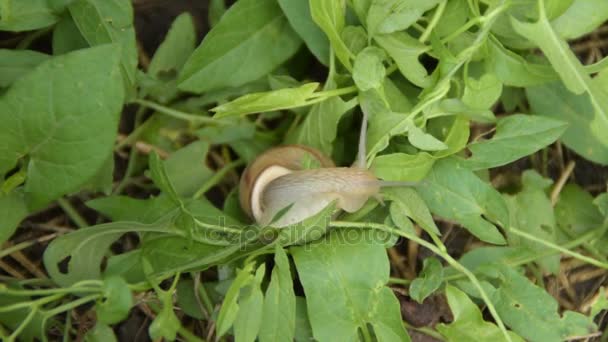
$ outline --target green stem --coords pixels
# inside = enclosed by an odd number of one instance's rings
[[[442,243],[443,248],[434,245],[413,234],[408,233],[382,224],[363,222],[354,222],[332,221],[329,226],[343,228],[362,228],[383,230],[390,233],[409,239],[428,249],[448,262],[452,267],[465,275],[471,282],[479,292],[481,297],[504,336],[507,341],[512,342],[511,338],[503,322],[486,292],[475,275],[462,265],[445,251],[445,247]]]
[[[509,230],[509,232],[527,239],[541,244],[545,246],[558,251],[562,253],[590,264],[601,268],[608,269],[608,263],[601,262],[597,260],[567,249],[553,243],[543,240],[532,235],[524,232],[518,229],[511,227]]]
[[[388,283],[390,284],[407,285],[411,284],[412,281],[408,279],[404,279],[400,278],[390,277]]]
[[[80,228],[84,228],[89,226],[89,225],[83,217],[78,212],[72,205],[69,201],[62,197],[57,199],[57,202],[62,209],[75,224]]]
[[[423,43],[428,39],[432,32],[435,27],[442,16],[444,11],[447,4],[447,0],[445,0],[439,4],[435,12],[431,21],[422,34],[419,39],[420,42]]]
[[[193,219],[196,225],[200,227],[215,231],[226,233],[230,233],[239,235],[243,233],[244,232],[240,229],[232,228],[216,225],[206,223],[201,221],[197,219],[193,216]]]
[[[210,188],[214,186],[230,171],[245,164],[244,160],[237,160],[227,164],[219,170],[206,182],[200,187],[192,197],[194,199],[198,199],[202,197]]]
[[[92,295],[86,296],[76,300],[59,306],[47,311],[44,311],[44,315],[45,319],[52,317],[60,313],[73,309],[90,301],[95,300],[101,296],[101,294],[94,294]]]
[[[123,178],[113,191],[113,194],[120,194],[128,184],[129,180],[135,169],[135,165],[137,160],[138,152],[136,148],[131,148],[129,153],[129,157],[127,166]],[[135,119],[134,128],[133,132],[137,131],[141,124],[142,119],[145,111],[145,107],[140,106],[137,111],[135,115]],[[126,139],[121,142],[123,142],[128,139]]]
[[[37,312],[38,312],[38,308],[37,306],[33,306],[30,311],[26,317],[20,324],[17,329],[13,331],[13,332],[8,338],[6,341],[9,342],[15,341],[16,339],[19,335],[26,327],[32,320]]]
[[[30,308],[36,306],[41,306],[45,304],[62,298],[65,294],[58,294],[34,300],[22,302],[0,307],[0,313],[8,312],[24,308]]]
[[[312,99],[318,98],[322,98],[326,99],[330,97],[338,96],[353,93],[358,91],[357,87],[355,86],[348,86],[350,87],[322,91],[314,93],[309,97]]]
[[[133,102],[145,107],[152,109],[158,112],[178,119],[183,120],[190,122],[195,122],[208,124],[215,125],[223,125],[228,124],[227,122],[206,116],[198,115],[187,113],[171,108],[149,101],[141,99],[134,99]]]
[[[186,341],[191,342],[204,342],[205,340],[198,337],[182,326],[181,326],[178,331],[178,332]]]

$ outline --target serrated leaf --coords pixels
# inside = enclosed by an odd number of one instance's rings
[[[423,262],[423,266],[422,270],[416,279],[414,279],[410,285],[409,290],[411,298],[421,304],[425,299],[439,288],[443,281],[443,267],[440,262],[440,261],[433,257],[427,257]]]
[[[319,85],[319,83],[308,83],[296,88],[285,88],[266,92],[252,93],[242,96],[230,102],[217,106],[211,110],[215,113],[214,117],[219,118],[257,113],[271,111],[300,107],[308,105],[308,101]]]
[[[119,54],[115,46],[107,45],[55,57],[41,64],[30,73],[16,81],[0,100],[0,119],[5,127],[0,134],[0,175],[14,167],[18,159],[29,156],[25,192],[28,206],[33,209],[39,209],[53,200],[65,194],[76,191],[94,176],[108,159],[115,140],[119,113],[122,106],[123,94],[118,67]],[[88,70],[86,83],[82,78],[82,70]]]
[[[477,306],[466,294],[455,287],[446,285],[446,294],[448,302],[455,320],[449,324],[441,324],[437,325],[437,330],[450,342],[464,341],[468,340],[485,341],[506,341],[505,337],[499,328],[495,324],[485,321],[482,316],[481,312]],[[509,336],[513,342],[525,341],[514,333],[509,331]]]
[[[436,162],[426,179],[417,186],[418,191],[433,213],[448,219],[458,222],[471,233],[483,241],[495,244],[502,244],[506,242],[494,223],[507,228],[509,223],[508,209],[501,195],[490,185],[482,181],[471,171],[457,165],[457,161],[452,158],[446,158]]]
[[[269,73],[283,63],[295,53],[301,44],[301,40],[289,25],[278,4],[275,0],[241,0],[227,10],[220,21],[205,37],[203,41],[187,61],[179,76],[179,89],[199,93],[223,88],[240,86],[248,82],[253,81]],[[243,56],[247,56],[247,60],[243,60]]]
[[[496,132],[492,138],[488,140],[482,140],[471,143],[467,146],[473,155],[464,161],[464,165],[469,168],[476,170],[496,167],[504,165],[534,153],[557,140],[567,130],[567,125],[565,122],[538,116],[518,114],[505,117],[499,120],[496,127]]]

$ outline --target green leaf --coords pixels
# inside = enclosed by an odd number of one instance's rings
[[[332,155],[333,149],[333,143],[336,138],[339,122],[343,115],[354,108],[357,104],[357,99],[352,99],[347,102],[343,101],[340,96],[335,96],[312,106],[308,114],[299,128],[295,137],[295,142],[318,149],[326,155]],[[325,90],[331,90],[326,88]]]
[[[288,20],[291,26],[298,34],[306,44],[308,48],[321,63],[325,65],[329,65],[329,41],[323,32],[315,23],[312,18],[310,7],[307,1],[295,0],[278,0],[280,6]]]
[[[261,342],[282,341],[292,341],[295,335],[296,325],[296,299],[293,287],[288,257],[282,247],[278,245],[275,249],[275,265],[271,275],[271,279],[265,294],[263,308],[263,318],[260,329],[259,338]]]
[[[211,0],[209,3],[209,12],[208,16],[209,24],[211,28],[217,26],[227,9],[226,7],[225,0]]]
[[[438,235],[441,235],[439,230],[436,225],[426,204],[415,189],[406,187],[393,187],[383,189],[382,194],[393,202],[391,205],[391,214],[393,214],[392,206],[396,206],[399,212],[413,219],[421,228],[430,233]],[[393,219],[396,223],[398,222]]]
[[[244,118],[239,120],[233,125],[227,125],[207,126],[196,131],[196,135],[202,140],[214,145],[219,144],[223,144],[241,140],[251,139],[254,138],[256,127],[254,123]]]
[[[410,341],[401,320],[399,303],[390,289],[385,286],[389,276],[389,263],[383,244],[369,239],[372,234],[359,230],[344,230],[331,231],[324,240],[301,247],[295,247],[291,250],[306,296],[309,317],[315,339],[322,342],[340,340],[350,341],[358,339],[359,329],[368,329],[368,324],[372,326],[376,335],[380,341]],[[357,268],[352,267],[352,260],[357,260],[358,264]],[[363,268],[367,272],[360,272]]]
[[[18,337],[18,341],[31,342],[38,341],[42,341],[48,326],[50,325],[41,310],[38,310],[33,316],[30,322],[26,325],[21,333]],[[18,309],[0,313],[0,322],[4,328],[5,327],[13,331],[20,327],[20,326],[31,312],[32,306],[29,306]],[[0,295],[0,307],[4,308],[14,304],[21,303],[24,301],[35,300],[29,296],[23,297],[19,297],[8,295],[4,293]],[[23,287],[17,283],[10,280],[2,283],[2,287],[6,286],[12,289],[19,290],[23,289]]]
[[[351,58],[355,57],[345,44],[341,37],[341,33],[345,26],[346,6],[345,0],[336,0],[332,1],[320,0],[309,0],[311,14],[314,21],[325,33],[338,60],[345,66],[348,71],[352,70]]]
[[[408,28],[422,17],[425,12],[431,9],[443,0],[372,0],[369,9],[366,22],[371,36],[377,33],[391,33],[397,31],[402,31]]]
[[[504,165],[534,153],[554,142],[566,131],[568,125],[563,122],[553,119],[529,115],[517,114],[504,117],[498,121],[496,128],[496,132],[492,138],[488,140],[479,140],[472,143],[467,146],[473,156],[464,161],[464,165],[469,168],[476,170],[491,168]]]
[[[557,224],[566,232],[570,232],[573,236],[577,236],[595,228],[603,225],[604,218],[600,210],[594,203],[594,199],[591,194],[575,184],[567,184],[560,192],[558,200],[555,206],[555,216]]]
[[[383,64],[383,60],[385,56],[384,50],[374,47],[367,47],[357,54],[354,62],[353,75],[353,79],[358,88],[362,91],[366,91],[372,89],[376,89],[381,87],[386,73],[386,70]]]
[[[52,44],[53,46],[53,55],[59,55],[85,48],[89,46],[88,42],[85,39],[80,32],[74,21],[69,13],[66,13],[62,18],[55,26],[53,30]]]
[[[416,85],[423,88],[430,87],[432,80],[424,67],[419,60],[420,56],[430,49],[426,46],[404,32],[396,32],[391,34],[379,35],[374,36],[374,39],[379,46],[386,50],[389,56],[394,60],[402,75],[411,82]]]
[[[33,209],[40,209],[49,202],[65,194],[76,191],[97,173],[108,159],[115,141],[119,112],[122,107],[123,91],[117,66],[119,56],[115,46],[107,45],[55,57],[40,65],[30,73],[16,81],[0,100],[0,120],[5,128],[0,132],[0,175],[10,170],[21,157],[29,156],[25,192],[28,206]],[[88,70],[86,83],[82,78],[82,70]]]
[[[9,87],[13,82],[29,72],[44,61],[48,60],[49,56],[42,53],[30,50],[16,50],[0,49],[0,87]]]
[[[59,18],[51,4],[46,0],[5,0],[0,3],[0,31],[12,31],[16,32],[34,30],[49,26],[57,22]]]
[[[381,155],[375,158],[372,164],[371,169],[375,175],[382,179],[392,181],[419,181],[426,177],[436,160],[431,155],[425,152],[421,152],[414,155],[403,153],[396,153]]]
[[[172,182],[167,173],[166,166],[165,162],[162,161],[156,152],[152,152],[149,156],[150,175],[156,186],[165,194],[171,199],[176,206],[182,203],[179,196],[172,183]]]
[[[577,95],[570,92],[559,82],[525,89],[533,113],[549,117],[567,122],[568,126],[561,140],[566,146],[587,159],[608,166],[608,135],[604,133],[608,130],[608,124],[601,119],[600,112],[594,107],[589,95],[585,94]]]
[[[173,291],[163,291],[159,293],[157,289],[157,293],[162,304],[161,310],[149,326],[148,331],[150,336],[154,341],[163,338],[173,342],[176,339],[177,333],[181,327],[181,323],[174,311],[173,306]]]
[[[367,34],[365,30],[362,26],[346,26],[342,31],[341,36],[345,44],[352,53],[356,55],[360,53],[364,49],[368,46],[368,38]]]
[[[196,33],[192,16],[188,13],[184,13],[175,18],[165,38],[156,51],[150,62],[148,69],[148,73],[154,77],[162,77],[162,74],[172,73],[176,73],[180,71],[195,48],[196,40]]]
[[[565,39],[570,40],[578,38],[595,30],[608,20],[608,2],[601,0],[575,0],[572,4],[562,15],[551,21],[552,26],[559,36]]]
[[[424,300],[426,298],[438,289],[441,285],[443,281],[443,268],[440,261],[433,257],[428,257],[424,259],[422,270],[418,276],[410,285],[409,290],[411,298],[421,304]]]
[[[469,340],[482,341],[507,341],[501,331],[495,324],[487,322],[483,319],[481,312],[477,306],[466,294],[455,287],[447,284],[446,293],[448,303],[454,317],[454,321],[449,324],[440,324],[435,328],[450,342],[465,341]],[[509,336],[513,342],[525,341],[513,332],[509,332]]]
[[[120,277],[114,276],[104,279],[102,291],[103,291],[103,296],[97,303],[95,309],[98,321],[105,324],[114,324],[122,321],[127,318],[130,310],[133,304],[133,299],[130,290],[126,281]]]
[[[296,319],[295,336],[294,338],[296,342],[308,342],[313,340],[313,335],[311,326],[309,321],[307,312],[306,299],[297,295],[296,300]]]
[[[91,330],[87,331],[86,335],[84,337],[84,342],[115,342],[117,341],[116,337],[112,328],[105,324],[101,322],[97,322],[95,326]]]
[[[101,264],[111,245],[123,235],[129,232],[152,232],[167,233],[170,220],[162,220],[156,223],[148,225],[131,222],[117,222],[88,227],[59,237],[53,240],[46,249],[43,258],[45,268],[52,279],[61,286],[67,287],[82,280],[101,279]],[[66,272],[61,272],[58,265],[68,259]]]
[[[512,330],[527,340],[532,342],[539,341],[547,342],[556,341],[563,341],[573,336],[586,335],[594,332],[598,329],[590,318],[572,311],[566,311],[561,318],[558,313],[558,304],[555,299],[542,288],[531,283],[526,277],[507,267],[503,266],[500,270],[502,274],[502,284],[494,294],[492,300],[500,317]]]
[[[136,45],[135,30],[133,26],[133,10],[130,0],[75,0],[69,4],[68,8],[75,23],[83,36],[90,46],[94,46],[112,43],[120,46],[121,57],[120,62],[126,93],[130,96],[136,83],[136,73],[138,61],[138,54]]]
[[[408,128],[408,139],[412,145],[422,150],[429,151],[436,151],[447,150],[448,146],[444,143],[436,138],[432,135],[425,132],[410,121]]]
[[[472,108],[479,109],[490,109],[499,99],[503,89],[502,83],[497,77],[497,76],[491,73],[484,73],[478,80],[468,76],[465,80],[465,87],[463,97],[463,103]]]
[[[457,161],[451,157],[436,162],[426,179],[416,188],[433,213],[459,223],[470,232],[483,241],[495,244],[505,244],[505,239],[492,222],[504,227],[508,227],[509,223],[508,209],[501,195],[490,185],[482,181],[471,171],[458,165]]]
[[[234,324],[234,332],[235,340],[246,342],[253,342],[258,334],[263,318],[262,314],[263,310],[264,298],[261,288],[261,283],[265,273],[265,265],[263,264],[258,267],[255,276],[255,281],[250,284],[244,289],[242,289],[238,299],[239,305],[239,309]]]
[[[296,88],[285,88],[272,91],[247,94],[232,101],[218,106],[212,109],[215,113],[214,117],[219,118],[257,113],[300,107],[308,105],[308,101],[320,84],[319,83],[308,83]]]
[[[238,314],[239,310],[238,298],[241,288],[248,286],[255,280],[253,273],[254,263],[249,263],[242,269],[238,271],[236,277],[231,284],[227,292],[221,307],[217,320],[217,336],[220,337],[224,335],[233,324]]]
[[[205,37],[201,44],[190,57],[179,76],[179,89],[199,93],[206,91],[239,86],[264,76],[282,64],[296,52],[302,42],[291,28],[281,9],[275,0],[241,0],[229,8],[220,21]],[[243,61],[245,55],[247,59]]]
[[[554,69],[549,65],[533,63],[527,60],[523,57],[505,48],[495,39],[490,39],[488,43],[488,55],[486,61],[489,67],[503,84],[507,86],[520,87],[526,87],[540,85],[544,83],[557,80],[559,77]]]
[[[522,181],[524,185],[523,190],[514,196],[503,195],[509,207],[511,226],[526,232],[544,240],[558,244],[557,238],[556,223],[553,207],[551,201],[545,192],[547,185],[543,185],[535,184],[534,178],[544,181],[540,175],[534,171],[527,170],[523,172]],[[531,250],[537,255],[549,254],[552,251],[545,246],[538,243],[523,239],[513,234],[508,234],[509,245],[514,247],[517,246],[523,246]],[[540,258],[537,261],[545,270],[554,274],[559,274],[560,255],[552,255]]]
[[[178,196],[183,197],[191,197],[213,174],[211,170],[206,166],[207,153],[209,149],[209,144],[204,141],[196,141],[182,148],[171,154],[169,158],[164,162],[167,175]]]
[[[14,233],[18,227],[19,223],[29,214],[22,191],[18,190],[8,194],[0,193],[0,212],[4,213],[0,225],[0,244],[1,244],[8,240]]]

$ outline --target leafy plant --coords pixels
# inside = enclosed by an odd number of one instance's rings
[[[176,17],[159,47],[147,52],[133,21],[140,9],[128,0],[0,0],[0,30],[4,31],[0,53],[0,244],[0,336],[6,341],[56,340],[60,335],[93,341],[129,340],[123,331],[142,314],[151,339],[266,341],[317,340],[410,341],[410,335],[422,333],[445,341],[560,341],[584,337],[606,339],[606,287],[608,228],[608,101],[608,59],[601,59],[608,9],[604,0],[267,0],[209,1],[208,31],[198,44],[200,18],[185,12]],[[280,229],[255,225],[239,206],[238,173],[258,155],[272,146],[291,143],[314,147],[343,167],[355,160],[362,111],[369,117],[365,163],[383,183],[382,194],[354,213],[337,212],[335,203],[296,225]],[[409,309],[445,299],[444,315],[419,327]],[[28,248],[40,244],[46,247],[42,253]],[[592,59],[582,63],[589,45]],[[42,236],[41,229],[56,231]]]

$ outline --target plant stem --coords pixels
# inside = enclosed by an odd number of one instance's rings
[[[500,328],[506,340],[510,342],[512,341],[503,322],[486,292],[475,275],[462,265],[445,251],[445,247],[442,243],[443,248],[434,245],[422,239],[417,236],[382,224],[363,222],[355,222],[333,221],[329,225],[333,227],[350,228],[362,228],[383,230],[390,233],[409,239],[428,249],[448,262],[452,267],[465,275],[471,282],[475,286],[499,328]]]
[[[314,93],[310,96],[311,99],[318,98],[322,98],[326,99],[330,97],[338,96],[352,93],[357,92],[357,87],[355,86],[348,86],[350,87],[322,91]]]
[[[37,306],[33,306],[28,314],[24,320],[19,324],[18,328],[14,330],[12,334],[10,335],[6,341],[9,342],[15,341],[16,339],[19,335],[26,327],[31,321],[34,317],[37,312],[38,312],[38,308]]]
[[[72,205],[69,201],[62,197],[57,199],[57,202],[62,209],[75,224],[80,228],[84,228],[89,226],[89,225],[83,217],[78,212]]]
[[[114,190],[112,194],[119,194],[122,192],[129,182],[129,180],[135,168],[135,164],[138,153],[136,148],[131,148],[129,155],[128,163],[123,177],[119,183]],[[136,132],[141,125],[142,118],[146,107],[140,106],[137,111],[135,115],[134,129],[133,132]]]
[[[182,326],[181,325],[178,331],[178,332],[186,341],[191,342],[203,342],[206,341],[198,337]]]
[[[202,197],[209,189],[215,185],[230,171],[245,164],[244,160],[237,160],[227,164],[219,170],[206,182],[200,187],[192,197],[194,199],[198,199]]]
[[[420,42],[423,43],[428,39],[432,32],[442,16],[444,11],[447,4],[447,0],[443,0],[438,6],[435,12],[431,21],[422,34],[419,39]]]
[[[71,302],[61,305],[50,310],[44,312],[45,319],[52,317],[60,313],[70,310],[100,297],[102,294],[95,294],[86,296]]]
[[[524,232],[518,229],[512,227],[508,230],[514,234],[535,242],[539,243],[545,246],[580,260],[601,268],[608,269],[608,263],[601,262],[595,259],[588,257],[577,252],[572,251],[550,242],[543,240],[532,235]]]
[[[190,122],[195,122],[216,125],[228,124],[227,122],[220,120],[211,118],[211,117],[187,113],[149,101],[141,99],[134,99],[133,102],[145,107],[152,109],[158,112],[172,117]]]

